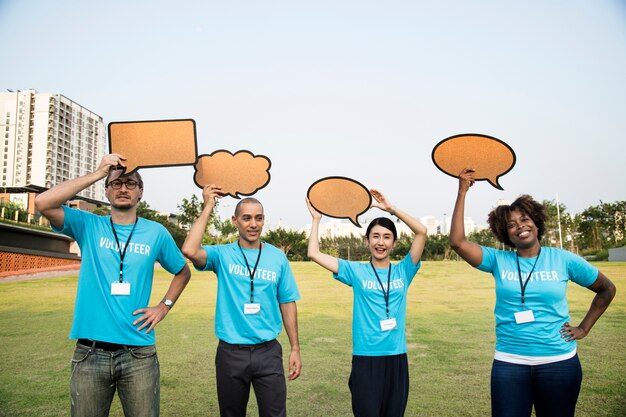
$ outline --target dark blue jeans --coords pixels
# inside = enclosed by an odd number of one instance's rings
[[[117,388],[120,400],[126,417],[159,417],[160,387],[160,372],[155,345],[141,347],[127,348],[115,351],[96,349],[77,343],[71,363],[70,391],[71,397],[71,417],[105,417],[109,415],[110,406]]]
[[[553,363],[541,365],[522,365],[494,360],[491,375],[491,400],[493,417],[529,417],[534,404],[536,417],[573,417],[582,381],[582,371],[578,355],[569,359]]]

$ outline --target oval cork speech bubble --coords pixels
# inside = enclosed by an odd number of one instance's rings
[[[250,196],[269,183],[271,162],[266,156],[253,154],[247,150],[240,150],[234,154],[226,150],[218,150],[209,155],[204,154],[199,156],[195,165],[194,183],[201,188],[209,184],[214,184],[222,187],[222,193],[239,199],[241,195]]]
[[[491,136],[479,134],[461,134],[444,139],[435,146],[432,152],[432,159],[437,168],[456,179],[464,168],[475,168],[474,177],[477,181],[485,180],[498,190],[503,190],[499,183],[499,178],[510,171],[516,163],[516,155],[512,148],[504,142]]]
[[[317,211],[330,217],[339,218],[348,218],[356,227],[361,227],[358,221],[358,216],[367,211],[371,207],[372,198],[368,189],[360,183],[350,178],[335,176],[323,178],[313,183],[309,188],[307,192],[307,196],[312,205]]]
[[[196,127],[194,119],[180,119],[176,120],[167,120],[110,122],[108,126],[109,146],[110,152],[120,154],[126,157],[124,175],[128,175],[140,168],[191,165],[196,162],[197,152]]]

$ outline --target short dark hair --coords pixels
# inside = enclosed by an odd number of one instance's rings
[[[125,173],[118,175],[115,179],[126,177],[135,181],[138,183],[139,187],[143,189],[143,181],[141,176],[138,171],[134,171],[133,173],[129,174],[125,174]],[[111,169],[108,174],[105,181],[105,186],[108,186],[111,176],[115,173],[121,171],[120,169]]]
[[[234,216],[237,217],[240,211],[240,207],[244,204],[251,203],[257,204],[263,207],[261,203],[258,199],[252,197],[248,197],[243,199],[238,202],[235,208]]]
[[[502,243],[511,248],[515,247],[509,238],[507,230],[507,223],[509,214],[513,211],[518,211],[527,215],[531,218],[537,227],[538,231],[538,240],[540,240],[545,233],[546,228],[545,224],[547,217],[546,209],[543,205],[535,200],[529,195],[520,195],[511,205],[501,205],[492,210],[488,216],[488,222],[490,229],[496,238]]]
[[[379,225],[391,231],[393,235],[394,241],[397,240],[397,231],[394,222],[388,218],[384,217],[379,217],[372,220],[368,226],[366,232],[366,238],[369,240],[370,231],[374,226]]]

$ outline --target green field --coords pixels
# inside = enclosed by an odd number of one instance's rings
[[[481,417],[490,415],[489,392],[489,376],[494,347],[493,284],[491,275],[479,272],[462,262],[425,262],[409,290],[407,337],[411,384],[407,416],[452,417],[469,416]],[[68,339],[76,287],[76,275],[36,280],[0,283],[0,350],[0,416],[29,416],[36,417],[69,415],[69,363],[74,344]],[[351,416],[350,395],[347,385],[351,358],[351,289],[331,279],[329,273],[312,263],[302,262],[291,264],[303,298],[298,304],[303,373],[299,379],[288,383],[288,415],[293,416]],[[162,373],[161,410],[163,416],[218,416],[214,372],[215,338],[213,334],[213,322],[216,282],[212,273],[194,273],[191,282],[170,314],[157,328],[157,343]],[[584,375],[577,416],[600,417],[626,417],[626,263],[598,263],[598,267],[617,285],[618,293],[611,306],[586,339],[578,344]],[[573,323],[578,323],[590,304],[593,293],[572,283],[567,291]],[[156,274],[153,302],[157,302],[164,294],[170,278],[159,269]],[[122,416],[119,401],[116,396],[111,416]],[[249,406],[249,416],[257,415],[253,394]],[[284,331],[279,338],[287,351],[289,345]]]

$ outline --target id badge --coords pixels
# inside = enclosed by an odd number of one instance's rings
[[[515,319],[517,324],[521,324],[535,321],[534,316],[532,310],[524,310],[526,311],[517,312],[513,315],[515,315]]]
[[[111,286],[111,295],[130,295],[130,283],[128,282],[113,282]]]
[[[244,305],[244,314],[248,315],[251,314],[259,314],[261,309],[260,304],[258,303],[247,303],[245,304]]]
[[[380,321],[381,330],[384,331],[389,331],[394,329],[397,327],[396,320],[395,318],[388,318],[390,319],[385,319]]]

